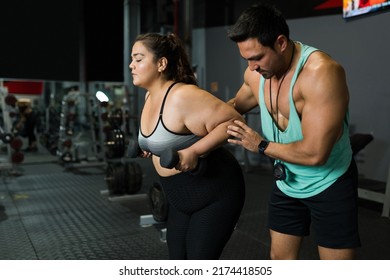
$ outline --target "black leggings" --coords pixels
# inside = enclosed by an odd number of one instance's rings
[[[245,184],[241,168],[232,154],[223,148],[219,148],[207,156],[207,172],[201,176],[195,176],[188,173],[182,173],[168,177],[159,177],[169,204],[169,211],[167,223],[167,241],[170,259],[215,259],[219,258],[234,229],[240,215],[245,199]]]

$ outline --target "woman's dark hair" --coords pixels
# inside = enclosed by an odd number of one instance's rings
[[[157,61],[161,58],[164,57],[168,60],[167,67],[163,73],[168,80],[173,80],[179,82],[183,82],[188,84],[192,84],[196,85],[197,81],[194,73],[190,64],[188,55],[180,39],[173,33],[166,35],[155,33],[147,33],[136,36],[135,42],[141,42],[150,52],[154,54],[155,61]]]
[[[273,49],[275,41],[279,35],[285,35],[289,41],[289,28],[281,12],[272,5],[265,3],[259,3],[244,10],[242,14],[239,17],[237,21],[228,31],[228,37],[235,42],[242,42],[251,38],[257,38],[262,45]]]

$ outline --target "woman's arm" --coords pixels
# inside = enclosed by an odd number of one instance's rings
[[[227,129],[228,125],[233,124],[234,120],[239,120],[244,121],[243,117],[231,106],[206,91],[191,85],[183,85],[177,89],[171,97],[169,108],[174,108],[176,112],[174,115],[179,118],[175,122],[183,124],[184,128],[196,135],[204,137],[186,149],[179,151],[180,163],[176,168],[182,171],[187,171],[195,168],[199,157],[205,155],[216,148],[226,143],[229,136]],[[167,113],[164,118],[165,123],[171,123],[175,120],[167,120]]]

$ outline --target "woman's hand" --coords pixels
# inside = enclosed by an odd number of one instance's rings
[[[180,159],[178,163],[175,167],[175,169],[185,172],[193,170],[197,167],[198,161],[198,155],[189,148],[185,149],[178,151],[179,157]]]

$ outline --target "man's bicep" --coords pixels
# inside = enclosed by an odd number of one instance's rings
[[[348,104],[346,97],[347,94],[342,87],[335,86],[321,89],[317,88],[317,94],[311,94],[310,97],[306,96],[302,114],[302,130],[304,139],[308,147],[313,150],[313,153],[320,154],[320,156],[325,156],[329,155],[333,147],[343,132],[343,125]]]

